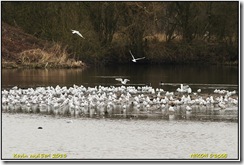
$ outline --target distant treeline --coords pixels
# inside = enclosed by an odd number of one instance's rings
[[[226,2],[213,2],[209,1],[201,2],[110,2],[33,2],[14,2],[7,1],[1,2],[2,12],[2,21],[14,26],[20,27],[26,32],[44,40],[53,41],[67,47],[67,50],[71,57],[77,60],[81,60],[89,64],[100,64],[123,63],[131,62],[131,57],[128,50],[131,50],[136,57],[146,56],[146,59],[139,62],[146,63],[238,63],[239,29],[239,2],[232,1]],[[79,30],[85,39],[71,33],[71,29]]]

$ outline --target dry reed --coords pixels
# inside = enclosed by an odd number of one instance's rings
[[[61,45],[56,43],[57,44],[55,44],[49,48],[40,49],[40,48],[26,50],[21,52],[19,55],[19,60],[18,58],[19,63],[25,66],[29,66],[48,67],[57,67],[76,68],[83,67],[86,65],[81,61],[75,61],[74,59],[70,59],[69,56],[69,55],[66,50],[67,47],[62,48]]]

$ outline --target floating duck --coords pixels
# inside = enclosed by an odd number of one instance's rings
[[[66,123],[73,123],[73,121],[71,120],[67,120]]]

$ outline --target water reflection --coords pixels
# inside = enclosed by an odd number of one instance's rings
[[[3,87],[9,87],[14,86],[25,87],[46,86],[50,86],[48,85],[54,86],[59,85],[63,86],[68,85],[73,85],[73,83],[81,81],[82,75],[82,70],[78,69],[71,69],[73,70],[65,69],[58,69],[50,70],[44,69],[46,70],[38,69],[16,69],[12,70],[2,70],[2,72],[3,84],[2,82]]]
[[[170,83],[178,83],[205,84],[227,84],[236,85],[235,87],[237,90],[238,80],[238,68],[230,66],[203,66],[197,65],[193,66],[187,65],[159,65],[153,66],[145,65],[134,65],[129,65],[114,66],[102,67],[92,67],[84,70],[76,69],[57,69],[47,70],[35,69],[13,69],[15,70],[3,69],[2,72],[2,84],[3,88],[15,86],[23,87],[44,86],[54,86],[58,85],[63,86],[71,86],[74,84],[88,86],[105,85],[103,86],[116,85],[121,85],[114,79],[117,77],[127,78],[131,80],[128,85],[142,85],[151,84],[155,88],[159,88],[159,82]],[[177,88],[170,86],[165,86],[162,88],[170,90],[174,90]],[[198,88],[202,86],[197,86],[194,88]]]

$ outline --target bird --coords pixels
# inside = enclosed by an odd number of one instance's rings
[[[66,123],[73,123],[73,121],[71,120],[67,120]]]
[[[191,107],[187,106],[186,107],[186,111],[191,111],[193,109]]]
[[[129,51],[133,59],[132,60],[133,62],[137,62],[137,60],[140,60],[145,58],[146,57],[137,58],[135,59],[130,49]]]
[[[186,108],[186,119],[189,120],[192,113],[192,108],[191,107],[187,105]]]
[[[122,85],[118,87],[112,86],[102,86],[88,87],[75,85],[68,87],[67,86],[61,87],[58,85],[55,87],[51,86],[22,89],[16,86],[7,90],[6,89],[2,91],[2,108],[4,112],[14,113],[18,112],[27,113],[40,113],[44,114],[44,117],[51,114],[64,116],[79,117],[83,116],[86,117],[112,117],[117,115],[121,115],[126,118],[131,116],[138,117],[147,113],[155,115],[159,115],[170,120],[178,119],[182,117],[188,120],[209,111],[211,114],[207,115],[216,115],[215,111],[220,111],[220,115],[229,115],[225,113],[230,110],[234,112],[238,111],[238,105],[239,101],[238,96],[238,91],[231,91],[216,89],[213,96],[193,96],[187,92],[191,91],[190,86],[181,84],[179,90],[179,91],[186,92],[178,94],[173,92],[165,91],[161,88],[154,88],[150,86],[137,86],[127,83],[130,85]],[[124,84],[131,80],[125,79],[130,77],[115,76],[112,78]],[[66,123],[71,126],[76,122],[72,118],[63,121],[66,125]],[[35,129],[45,129],[41,125]],[[212,114],[212,110],[215,112]]]
[[[221,102],[220,101],[218,105],[221,109],[225,109],[226,108],[225,104],[226,103],[222,101]]]
[[[178,87],[176,91],[178,92],[185,93],[183,92],[191,93],[192,91],[192,89],[187,85],[180,84],[181,87],[179,89]]]
[[[123,84],[125,85],[127,82],[127,81],[131,81],[128,79],[124,79],[124,80],[121,78],[116,78],[115,80],[119,81]]]
[[[159,86],[163,86],[165,84],[161,81],[159,84]]]
[[[78,31],[76,30],[72,30],[71,28],[72,33],[75,34],[76,34],[85,39],[82,34]]]
[[[45,65],[45,69],[46,69],[48,65],[48,61]]]
[[[175,111],[174,107],[172,106],[170,106],[168,110],[170,112],[174,113]]]
[[[190,93],[192,92],[192,89],[189,87],[188,86],[187,92]]]

